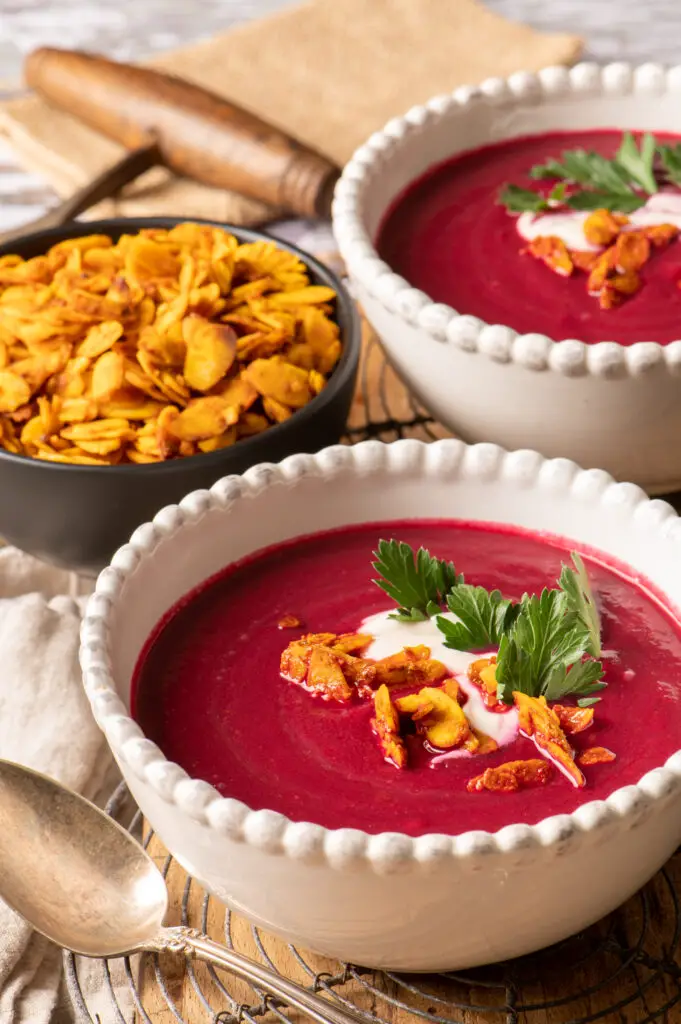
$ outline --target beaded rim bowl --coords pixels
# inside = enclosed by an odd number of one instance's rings
[[[432,299],[394,271],[377,253],[374,240],[385,212],[402,191],[428,169],[457,154],[504,139],[559,130],[576,131],[604,128],[681,132],[681,66],[581,63],[571,68],[549,67],[537,73],[521,72],[504,79],[494,78],[436,97],[387,123],[354,153],[337,185],[333,207],[334,233],[356,295],[395,368],[433,416],[467,441],[491,441],[509,448],[538,446],[547,457],[566,456],[583,465],[600,465],[619,479],[636,481],[654,494],[681,488],[681,452],[675,442],[681,431],[681,338],[663,346],[653,338],[626,346],[610,339],[589,345],[578,338],[556,341],[539,332],[521,334],[503,324],[489,323]]]
[[[340,959],[403,970],[438,970],[502,959],[547,945],[602,917],[644,883],[674,851],[681,835],[681,752],[605,799],[588,801],[570,814],[549,817],[534,825],[512,824],[493,834],[477,830],[448,835],[368,834],[355,829],[328,830],[312,823],[292,821],[272,810],[253,810],[186,773],[145,736],[129,714],[130,682],[136,660],[153,625],[183,594],[243,554],[302,533],[366,520],[366,502],[371,501],[372,520],[416,516],[427,493],[430,513],[511,523],[570,537],[626,561],[662,591],[674,605],[681,605],[681,585],[674,571],[681,545],[681,523],[670,505],[649,499],[637,486],[617,483],[604,471],[583,471],[567,460],[546,460],[532,450],[508,453],[491,444],[468,446],[452,439],[427,444],[406,439],[389,445],[368,441],[352,447],[334,446],[312,456],[293,456],[276,465],[264,464],[190,495],[139,528],[100,575],[82,626],[81,662],[86,690],[95,716],[142,811],[176,858],[214,893],[271,930]],[[499,941],[490,940],[489,920],[476,932],[474,921],[452,936],[445,917],[439,927],[430,897],[413,885],[414,875],[434,872],[453,885],[484,886],[491,916],[499,915]],[[535,892],[549,894],[560,873],[589,868],[590,882],[558,921],[538,912],[528,929],[509,928],[530,871]],[[397,925],[385,885],[396,886],[400,913],[428,914],[427,938],[414,946]],[[501,886],[499,906],[489,893],[516,872],[525,879],[520,887]],[[618,853],[618,872],[611,872],[608,859]],[[275,499],[277,517],[267,514]]]

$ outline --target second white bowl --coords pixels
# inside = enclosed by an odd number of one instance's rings
[[[653,494],[681,488],[681,340],[662,346],[653,339],[626,347],[613,340],[588,345],[577,339],[557,342],[539,333],[520,335],[505,325],[489,324],[429,299],[379,258],[374,243],[383,215],[403,189],[430,168],[452,156],[498,140],[551,131],[608,128],[681,133],[681,67],[582,64],[570,69],[559,67],[484,81],[479,88],[465,87],[416,107],[369,138],[347,165],[337,187],[333,211],[335,235],[360,304],[381,339],[390,361],[433,416],[467,441],[491,441],[509,448],[538,447],[547,457],[566,456],[584,466],[601,466],[618,479],[635,481]]]

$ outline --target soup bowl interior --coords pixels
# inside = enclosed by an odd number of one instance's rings
[[[227,473],[239,473],[259,462],[279,460],[293,453],[314,451],[338,441],[343,434],[354,390],[361,342],[359,320],[354,303],[340,279],[313,257],[284,242],[259,232],[224,224],[217,224],[244,242],[268,241],[296,254],[307,265],[312,282],[331,286],[337,293],[336,314],[343,346],[342,355],[324,390],[290,418],[257,435],[217,451],[148,465],[95,466],[53,463],[14,454],[0,447],[0,535],[4,540],[52,564],[88,575],[96,575],[138,524],[150,518],[159,509],[197,488],[207,487]],[[117,218],[109,220],[72,223],[57,229],[39,232],[0,247],[0,256],[13,252],[27,259],[42,254],[62,240],[95,233],[107,235],[115,240],[146,228],[170,229],[187,218]]]
[[[474,812],[456,836],[389,833],[371,835],[347,827],[331,831],[314,824],[289,821],[274,810],[253,811],[167,760],[130,717],[131,682],[136,663],[152,629],[179,598],[232,562],[259,549],[304,534],[357,523],[427,517],[508,524],[564,537],[624,562],[654,585],[673,606],[681,606],[678,554],[681,549],[681,525],[670,506],[650,500],[634,485],[618,484],[602,471],[582,471],[566,460],[547,461],[531,450],[507,453],[492,445],[467,446],[458,441],[403,441],[388,445],[372,442],[288,458],[278,466],[262,465],[191,495],[139,528],[100,576],[83,625],[81,655],[85,686],[96,718],[143,813],[177,860],[214,894],[261,926],[325,954],[369,966],[415,971],[462,968],[523,954],[564,938],[603,916],[643,885],[671,854],[681,838],[681,754],[603,801],[586,800],[574,813],[547,818],[535,825],[513,824],[493,834],[476,830]],[[571,895],[550,915],[557,890]]]

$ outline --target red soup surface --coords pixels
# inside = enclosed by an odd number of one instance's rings
[[[560,157],[563,150],[584,149],[612,158],[622,140],[621,132],[602,130],[585,132],[555,133],[512,139],[460,155],[434,168],[407,188],[392,205],[384,219],[376,243],[381,258],[412,285],[424,291],[432,300],[450,305],[460,313],[473,315],[488,323],[509,326],[521,333],[542,333],[555,340],[576,339],[588,342],[612,340],[628,345],[644,340],[665,343],[681,338],[681,244],[678,240],[654,254],[641,271],[642,288],[616,308],[602,309],[586,287],[586,276],[578,272],[567,278],[552,272],[540,261],[520,251],[528,246],[516,229],[517,218],[496,202],[500,189],[507,183],[536,190],[540,184],[529,176],[530,167]],[[657,142],[679,144],[681,137],[658,134]]]
[[[156,628],[139,660],[134,680],[133,712],[143,731],[192,776],[202,779],[254,809],[270,808],[296,821],[311,821],[330,828],[353,827],[372,833],[395,831],[416,835],[430,832],[455,834],[474,829],[496,830],[513,822],[535,823],[548,815],[571,812],[586,801],[605,798],[617,788],[633,783],[681,747],[681,628],[670,612],[633,580],[586,555],[589,578],[601,609],[606,688],[596,708],[594,724],[585,732],[569,738],[576,752],[600,745],[616,753],[616,761],[583,767],[586,785],[579,790],[556,770],[547,784],[512,793],[467,792],[466,782],[488,767],[513,760],[539,757],[532,741],[519,734],[495,753],[433,761],[417,737],[411,738],[409,766],[401,771],[385,761],[370,727],[374,703],[355,701],[348,706],[322,700],[280,677],[280,653],[297,633],[279,628],[283,616],[293,614],[304,623],[299,632],[355,632],[365,617],[391,608],[388,598],[372,583],[371,557],[380,538],[395,538],[455,562],[467,581],[515,598],[553,586],[570,549],[562,542],[519,531],[452,521],[414,521],[364,525],[303,538],[259,553],[229,568],[180,601]]]

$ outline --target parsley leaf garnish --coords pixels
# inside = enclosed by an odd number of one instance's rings
[[[451,649],[466,651],[482,649],[498,645],[505,631],[509,629],[519,610],[519,606],[515,605],[508,599],[504,599],[498,590],[489,592],[483,588],[461,583],[447,595],[447,604],[449,611],[456,615],[460,622],[454,622],[442,616],[437,618],[437,626],[444,635],[444,645]]]
[[[554,159],[549,159],[544,165],[536,165],[531,168],[529,172],[530,177],[538,180],[545,179],[565,178],[568,177],[565,167],[558,161]]]
[[[614,160],[609,160],[599,154],[579,149],[562,153],[562,163],[555,160],[531,169],[530,176],[539,178],[556,177],[609,193],[621,195],[630,195],[632,190],[628,173]]]
[[[510,212],[516,213],[529,212],[541,212],[549,208],[547,198],[540,193],[532,190],[521,188],[512,184],[504,186],[499,194],[497,202],[505,207]]]
[[[577,700],[577,705],[581,708],[589,707],[599,702],[602,699],[599,697],[585,697]],[[592,690],[600,689],[604,688],[608,684],[600,683],[592,687]]]
[[[633,193],[626,195],[615,193],[607,193],[599,191],[579,191],[566,198],[565,205],[571,209],[586,211],[605,209],[625,214],[631,213],[645,205],[647,197]]]
[[[672,147],[658,146],[653,135],[647,133],[642,136],[639,146],[631,132],[625,132],[615,157],[610,159],[592,151],[577,149],[563,152],[560,160],[553,158],[531,168],[528,175],[536,180],[555,179],[578,187],[560,199],[567,208],[586,211],[602,208],[623,213],[631,213],[645,204],[647,197],[659,191],[655,173],[655,157],[658,152],[671,180],[681,185],[681,146]],[[507,184],[501,191],[498,200],[511,213],[531,210],[539,213],[559,197],[553,195],[547,196]]]
[[[558,183],[553,188],[548,195],[528,189],[524,189],[511,184],[504,187],[501,191],[497,200],[499,204],[504,205],[509,212],[532,212],[537,213],[545,211],[554,206],[569,202],[566,198],[566,184]]]
[[[518,691],[534,696],[541,694],[549,681],[552,671],[560,666],[560,662],[554,657],[554,650],[563,639],[566,597],[559,591],[545,589],[540,596],[524,596],[521,602],[520,611],[513,630],[505,636],[499,647],[496,672],[499,699],[507,703],[512,703],[512,691]]]
[[[639,186],[649,195],[656,193],[658,189],[653,167],[657,148],[654,136],[649,133],[644,134],[641,139],[640,151],[633,136],[630,132],[625,132],[620,146],[616,154],[615,163],[628,175],[629,179]]]
[[[405,542],[380,540],[372,567],[381,575],[374,582],[399,606],[390,618],[408,622],[419,622],[435,617],[447,648],[466,651],[498,648],[496,673],[499,700],[511,704],[514,690],[555,701],[569,695],[577,696],[579,706],[588,706],[601,698],[593,696],[603,688],[603,664],[596,659],[601,655],[600,619],[583,560],[577,553],[572,553],[573,567],[563,565],[557,588],[543,590],[540,595],[524,595],[518,603],[503,597],[500,591],[466,584],[451,562],[434,558],[422,547],[416,552]],[[444,601],[457,622],[441,614]]]
[[[606,684],[600,681],[603,674],[603,664],[599,661],[588,660],[575,662],[568,670],[556,672],[547,685],[544,695],[548,701],[557,701],[568,695],[586,695],[594,693],[604,688]],[[579,701],[580,706],[587,706],[601,699],[587,696]]]
[[[548,196],[549,205],[560,205],[568,201],[566,198],[568,186],[563,182],[555,184]]]
[[[587,653],[597,658],[602,654],[600,633],[601,629],[600,618],[584,563],[581,557],[577,552],[573,552],[571,556],[575,569],[571,569],[564,565],[559,579],[559,587],[566,594],[568,614],[573,621],[581,624],[588,634]]]
[[[573,693],[588,696],[604,686],[598,683],[604,673],[601,662],[581,660],[589,653],[591,638],[589,631],[571,609],[571,600],[565,590],[545,590],[538,596],[524,596],[513,628],[500,642],[497,660],[498,699],[506,703],[512,703],[512,692],[518,691],[534,696],[544,695],[548,700],[556,700]],[[564,573],[575,575],[573,570],[565,568]]]
[[[432,557],[424,548],[420,548],[416,554],[408,544],[394,540],[379,540],[373,566],[381,578],[373,581],[400,607],[389,617],[403,621],[423,621],[439,613],[446,596],[463,578],[457,576],[453,563]]]

